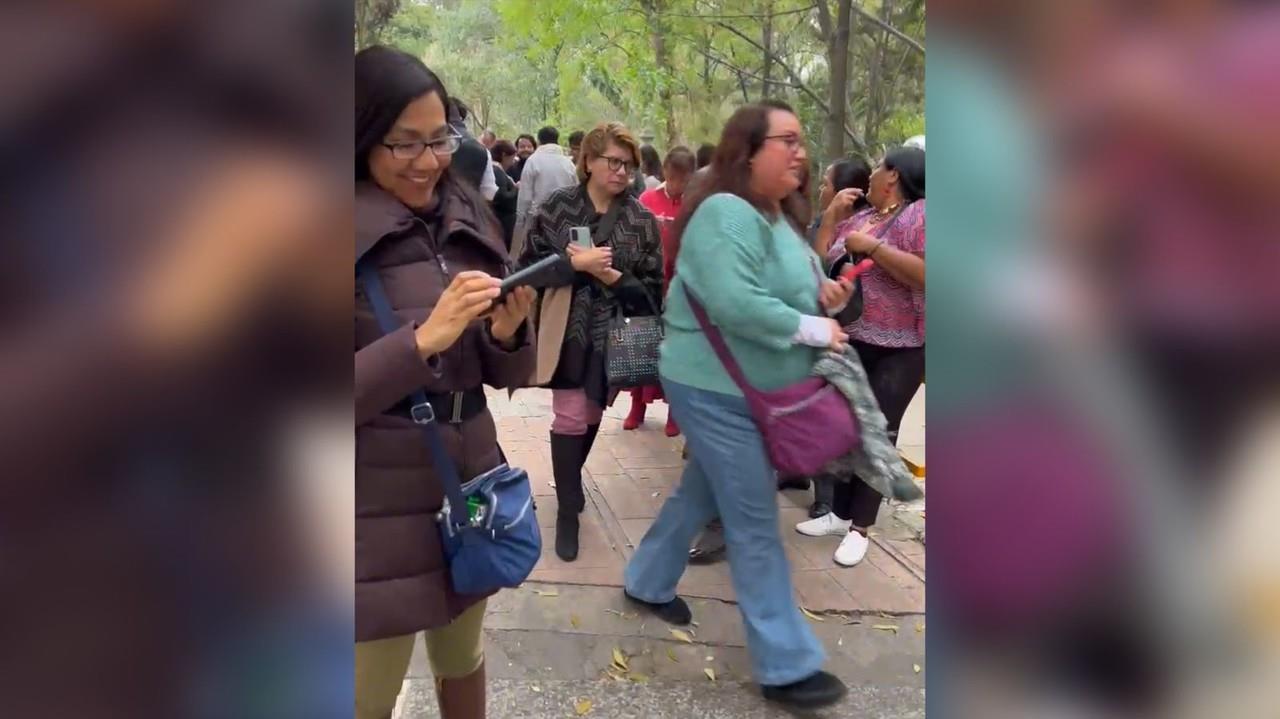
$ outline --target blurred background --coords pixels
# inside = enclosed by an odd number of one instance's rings
[[[1280,704],[1280,535],[1276,527],[1280,434],[1280,209],[1280,11],[1271,3],[931,0],[927,85],[931,182],[930,342],[928,347],[930,476],[929,717],[1274,717]]]
[[[6,239],[0,314],[0,637],[0,717],[337,717],[351,714],[351,504],[349,312],[352,283],[350,264],[350,2],[105,0],[7,4],[0,11],[0,237]]]
[[[84,0],[7,6],[0,11],[0,229],[8,253],[0,268],[0,453],[0,717],[347,717],[351,706],[351,551],[349,171],[352,4],[338,0],[181,3],[170,0]],[[933,174],[929,368],[932,519],[928,712],[940,717],[1275,717],[1280,703],[1280,456],[1280,204],[1280,11],[1262,2],[931,0],[927,88]],[[868,144],[917,133],[911,100],[884,108],[878,125],[856,111],[847,128]],[[499,2],[501,22],[538,21],[540,8]],[[709,51],[736,51],[723,27]],[[684,140],[704,140],[705,130],[677,128]],[[667,118],[652,117],[655,136],[667,134]]]

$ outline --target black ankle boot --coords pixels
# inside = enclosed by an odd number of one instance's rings
[[[845,696],[848,690],[841,680],[826,672],[820,671],[802,680],[788,685],[762,687],[764,698],[773,702],[798,709],[815,709],[829,706],[838,702]]]
[[[557,556],[565,562],[574,562],[579,554],[579,530],[580,526],[578,514],[573,512],[567,513],[562,511],[557,513],[555,548]]]

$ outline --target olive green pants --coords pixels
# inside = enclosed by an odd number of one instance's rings
[[[355,643],[355,719],[387,719],[392,713],[408,669],[416,636],[413,634]],[[486,603],[482,601],[471,607],[450,624],[424,632],[429,663],[435,679],[456,679],[470,675],[483,664],[483,625]]]

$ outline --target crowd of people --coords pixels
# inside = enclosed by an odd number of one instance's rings
[[[823,670],[824,651],[797,604],[777,522],[779,486],[814,486],[813,518],[795,527],[804,536],[841,535],[834,562],[851,567],[863,559],[882,496],[856,476],[778,477],[739,383],[716,357],[708,331],[713,326],[751,386],[770,391],[807,378],[822,352],[857,352],[893,436],[924,375],[925,166],[923,149],[905,146],[889,150],[876,165],[850,158],[825,168],[814,216],[807,140],[797,114],[784,102],[765,101],[740,107],[727,122],[716,146],[672,147],[664,157],[616,121],[569,134],[566,149],[553,126],[508,142],[485,130],[475,139],[466,130],[467,109],[420,60],[391,48],[372,47],[356,55],[356,261],[376,269],[402,327],[386,334],[375,323],[372,299],[357,291],[355,321],[356,439],[356,715],[362,719],[389,717],[418,632],[424,632],[442,715],[449,719],[484,717],[485,685],[481,632],[486,598],[455,593],[434,525],[445,494],[417,426],[422,419],[407,397],[425,389],[449,456],[465,480],[506,462],[482,386],[552,390],[551,455],[556,495],[555,552],[566,563],[578,558],[579,517],[586,506],[581,473],[599,430],[603,409],[625,392],[632,402],[623,429],[641,427],[647,405],[661,398],[671,406],[666,435],[684,434],[688,451],[683,475],[625,569],[626,600],[676,626],[694,619],[676,587],[690,560],[727,556],[755,676],[767,699],[795,708],[830,706],[847,692],[840,680]],[[660,317],[664,331],[655,385],[615,386],[608,369],[609,323],[620,317]],[[502,294],[501,277],[533,265],[549,267],[541,283]],[[840,274],[851,265],[865,268],[858,278]]]

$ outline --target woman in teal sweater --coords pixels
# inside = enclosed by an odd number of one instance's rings
[[[725,527],[732,580],[745,625],[754,674],[769,699],[798,708],[813,708],[836,703],[846,691],[839,679],[821,670],[826,655],[794,601],[789,566],[779,533],[775,475],[741,391],[720,364],[690,308],[687,292],[694,294],[723,335],[751,385],[767,391],[807,378],[821,348],[842,348],[847,338],[829,315],[849,300],[849,287],[825,280],[819,259],[802,236],[810,211],[799,189],[807,160],[801,124],[789,107],[779,102],[741,107],[726,125],[707,179],[675,227],[676,272],[669,291],[660,364],[663,389],[691,450],[678,490],[667,501],[625,571],[626,596],[674,624],[688,624],[692,613],[676,592],[694,535],[712,518],[719,515]]]

